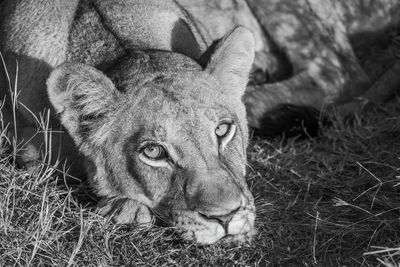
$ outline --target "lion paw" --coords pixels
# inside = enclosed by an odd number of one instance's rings
[[[98,212],[103,216],[111,218],[114,223],[119,224],[130,224],[132,223],[143,224],[152,223],[152,214],[149,208],[143,204],[135,200],[126,198],[103,198],[98,205]]]

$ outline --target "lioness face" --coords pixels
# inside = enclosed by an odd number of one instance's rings
[[[121,189],[124,195],[134,198],[138,194],[137,185],[141,188],[153,211],[183,229],[187,238],[194,238],[201,243],[212,243],[226,235],[248,234],[252,229],[254,221],[254,211],[253,200],[245,181],[247,130],[244,108],[239,99],[234,101],[219,93],[221,85],[210,75],[198,72],[179,74],[172,73],[167,76],[159,77],[154,81],[142,87],[143,93],[139,93],[142,97],[136,100],[137,105],[128,106],[134,100],[128,100],[126,108],[114,125],[118,145],[108,144],[114,148],[109,153],[115,153],[117,146],[123,156],[115,168],[125,171],[120,179],[123,185]],[[137,109],[143,111],[138,114]]]
[[[253,233],[255,213],[253,199],[245,180],[248,131],[244,106],[241,101],[252,60],[252,52],[239,50],[240,56],[247,58],[236,63],[226,59],[226,53],[218,54],[229,48],[236,48],[237,43],[231,44],[229,40],[239,33],[233,32],[216,51],[205,71],[193,61],[179,54],[160,52],[143,54],[139,53],[123,58],[107,72],[107,77],[93,68],[82,64],[67,64],[54,71],[48,81],[49,95],[54,106],[61,114],[61,120],[82,151],[91,162],[92,181],[99,194],[110,200],[106,205],[114,205],[112,214],[125,213],[123,222],[141,221],[137,217],[148,217],[149,211],[183,231],[183,238],[193,239],[202,244],[211,244],[228,235],[231,239],[241,239]],[[137,208],[127,205],[125,201],[135,201],[146,208]],[[250,44],[245,47],[253,45],[250,35]]]

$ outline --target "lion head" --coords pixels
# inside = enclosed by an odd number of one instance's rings
[[[59,114],[62,123],[88,161],[87,167],[93,186],[101,197],[101,213],[112,216],[117,223],[148,222],[155,214],[181,230],[185,239],[193,239],[202,244],[211,244],[224,237],[239,239],[250,235],[254,229],[255,210],[252,196],[245,181],[248,132],[244,105],[241,100],[247,83],[248,76],[254,57],[254,43],[251,33],[243,28],[237,28],[219,42],[204,69],[193,60],[178,53],[159,51],[132,52],[118,59],[113,65],[102,72],[95,68],[81,63],[65,63],[54,70],[47,81],[50,101]]]

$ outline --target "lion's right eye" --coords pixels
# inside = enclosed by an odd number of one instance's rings
[[[165,149],[161,146],[156,144],[150,144],[143,149],[142,152],[146,157],[152,160],[158,160],[165,159],[166,157],[166,153]]]
[[[236,127],[234,123],[232,122],[222,122],[216,127],[215,132],[215,133],[218,138],[218,139],[220,146],[219,146],[222,152],[226,146],[231,140],[235,134],[236,132]]]
[[[215,134],[220,138],[222,138],[227,135],[227,134],[230,129],[231,125],[228,123],[222,123],[220,124],[219,124],[215,130]]]

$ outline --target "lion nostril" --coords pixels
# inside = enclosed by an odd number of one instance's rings
[[[234,215],[240,210],[240,207],[239,207],[234,210],[230,211],[229,213],[221,214],[213,214],[205,211],[201,212],[198,211],[198,214],[208,220],[215,220],[226,228],[226,227],[229,223]]]
[[[202,213],[198,212],[198,214],[206,220],[209,221],[214,221],[220,224],[223,228],[225,232],[225,236],[228,232],[228,229],[229,223],[231,220],[233,216],[231,214],[219,216],[211,215],[211,216],[206,213]]]

